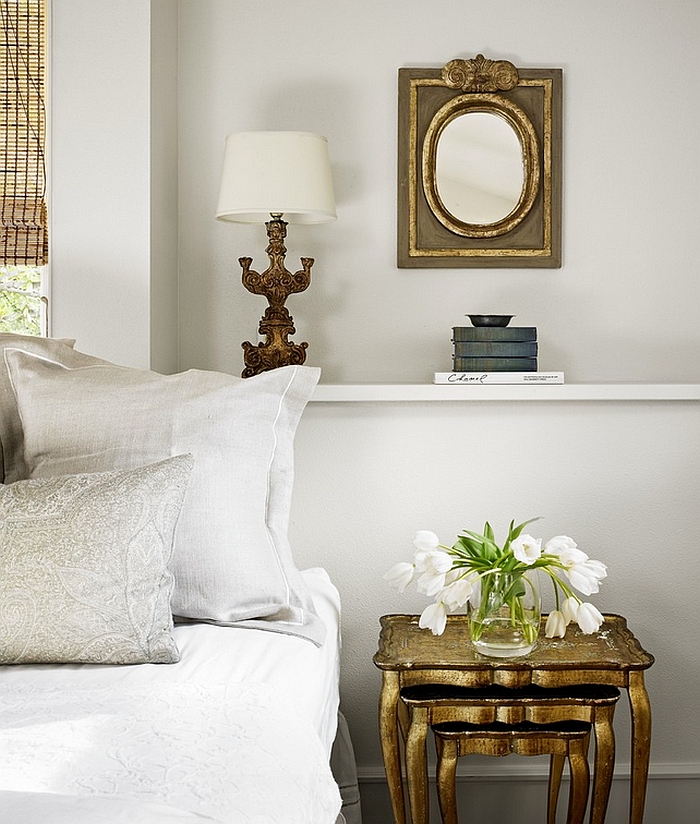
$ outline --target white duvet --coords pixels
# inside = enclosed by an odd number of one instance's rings
[[[146,823],[211,821],[228,824],[334,824],[340,808],[340,797],[328,764],[338,710],[338,594],[322,570],[305,571],[318,610],[328,627],[327,641],[320,649],[305,639],[258,630],[194,625],[178,626],[175,631],[183,659],[176,665],[0,667],[0,820],[5,824],[83,824]]]

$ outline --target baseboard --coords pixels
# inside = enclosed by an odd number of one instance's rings
[[[482,780],[532,780],[547,779],[547,763],[539,762],[534,764],[499,764],[498,768],[485,764],[479,764],[465,768],[460,765],[457,771],[457,780],[467,780],[471,778]],[[683,780],[692,779],[700,780],[700,762],[676,763],[652,763],[649,768],[649,782],[659,777],[667,780],[679,779]],[[383,767],[358,767],[358,780],[360,784],[385,783],[386,779]],[[615,765],[614,780],[629,780],[631,769],[629,763]]]
[[[466,769],[460,765],[457,777],[457,790],[460,809],[464,807],[459,820],[488,822],[516,821],[520,824],[541,824],[545,817],[547,770],[547,761],[533,758],[533,763],[519,763],[519,759],[505,759],[497,765],[475,763]],[[700,763],[655,763],[650,766],[644,824],[696,824],[700,805]],[[358,777],[362,802],[362,824],[392,824],[393,820],[383,767],[358,769]],[[630,764],[618,764],[615,771],[607,818],[613,824],[627,821]],[[434,779],[430,779],[431,824],[440,824],[434,787]],[[567,785],[562,788],[562,803],[565,807]]]

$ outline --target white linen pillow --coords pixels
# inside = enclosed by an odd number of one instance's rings
[[[300,366],[282,367],[245,380],[227,375],[194,370],[170,376],[103,364],[73,369],[47,359],[9,348],[5,353],[24,431],[25,458],[31,477],[126,468],[185,452],[195,455],[195,464],[177,532],[171,568],[175,578],[172,606],[175,618],[225,624],[253,621],[252,625],[301,635],[319,644],[325,631],[293,559],[287,535],[293,478],[293,440],[298,421],[319,377],[320,369]]]
[[[168,565],[172,551],[175,529],[193,462],[192,455],[183,455],[133,470],[61,476],[0,485],[0,664],[43,663],[93,663],[110,664],[175,663],[180,658],[173,636],[170,597],[173,581]]]
[[[81,353],[73,348],[74,340],[45,338],[7,333],[0,333],[0,482],[9,483],[28,477],[28,471],[24,463],[23,444],[23,435],[15,397],[3,355],[5,348],[20,349],[49,358],[64,365],[74,367],[83,366],[106,362],[97,358]]]

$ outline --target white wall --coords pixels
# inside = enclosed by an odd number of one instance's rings
[[[700,155],[696,147],[700,116],[691,80],[699,64],[700,8],[694,0],[593,2],[444,0],[432,5],[421,0],[239,3],[232,0],[180,0],[181,282],[183,314],[181,328],[182,366],[203,365],[238,372],[242,364],[240,341],[254,338],[265,303],[241,288],[238,256],[252,255],[256,266],[266,266],[264,229],[213,221],[225,133],[249,129],[309,129],[328,135],[337,193],[338,222],[314,227],[289,227],[289,267],[297,266],[300,254],[317,258],[311,290],[288,301],[301,340],[309,340],[309,362],[322,366],[327,382],[377,380],[428,381],[436,368],[449,366],[451,326],[464,324],[467,311],[515,313],[519,324],[540,327],[542,368],[564,369],[570,380],[697,380],[700,360],[700,280],[697,276],[696,228],[700,220]],[[558,270],[400,270],[395,266],[397,71],[402,66],[441,66],[451,58],[480,52],[522,65],[562,67],[564,74],[564,266]]]
[[[311,290],[288,301],[301,339],[310,341],[309,363],[322,365],[325,382],[388,381],[424,382],[449,363],[449,330],[472,311],[516,313],[518,323],[539,326],[543,369],[564,369],[569,381],[697,381],[700,350],[696,241],[700,212],[700,162],[695,144],[700,120],[692,79],[699,69],[700,6],[693,0],[568,3],[551,0],[505,0],[496,6],[460,0],[431,4],[411,0],[241,3],[234,0],[54,0],[54,333],[78,338],[80,348],[125,363],[169,369],[179,345],[179,366],[241,371],[241,340],[254,339],[265,302],[243,291],[237,257],[251,254],[255,267],[266,266],[263,230],[213,220],[225,134],[240,129],[298,129],[318,131],[329,137],[338,204],[338,222],[316,227],[290,227],[288,265],[295,268],[300,254],[317,257]],[[657,661],[649,676],[655,720],[648,822],[693,822],[700,778],[695,685],[700,675],[695,591],[699,575],[695,520],[700,484],[700,420],[696,403],[650,403],[310,405],[299,432],[292,535],[300,566],[324,564],[337,582],[344,602],[343,700],[355,740],[369,821],[382,820],[381,763],[376,732],[377,673],[372,665],[380,613],[422,609],[416,596],[397,596],[380,579],[385,568],[408,555],[413,530],[428,527],[448,539],[462,527],[541,515],[543,536],[565,531],[611,566],[598,606],[624,614]],[[564,266],[559,270],[399,270],[395,265],[396,79],[399,66],[435,65],[480,51],[525,65],[564,68]],[[153,313],[151,251],[173,257],[172,226],[155,231],[151,115],[159,110],[160,138],[179,149],[179,336],[170,306],[159,354],[151,339],[161,322]],[[178,14],[178,132],[167,137],[173,117],[172,81],[163,82],[165,101],[154,97],[150,47],[159,41],[172,67],[173,5]],[[100,247],[89,236],[97,219],[90,206],[109,190]],[[519,803],[520,784],[504,789],[512,805]],[[621,778],[628,755],[624,733],[620,745]],[[166,276],[163,291],[170,301],[175,285]],[[164,174],[159,197],[173,193]],[[84,45],[87,34],[99,40],[94,49]]]
[[[178,370],[178,219],[178,78],[177,49],[178,33],[177,4],[171,0],[151,0],[150,37],[151,54],[150,67],[150,239],[149,258],[150,278],[145,279],[149,287],[150,330],[150,367],[160,372],[171,373]]]
[[[82,350],[124,364],[173,371],[177,368],[177,4],[171,0],[51,0],[50,183],[51,332],[58,337],[76,337]]]
[[[449,544],[463,528],[479,529],[488,518],[501,536],[510,520],[544,516],[530,531],[544,539],[561,533],[572,535],[583,549],[609,565],[609,576],[594,601],[601,610],[623,614],[646,649],[657,657],[646,678],[655,715],[649,805],[657,811],[646,824],[658,824],[667,819],[692,824],[697,813],[689,803],[700,786],[700,755],[697,732],[700,715],[694,695],[700,672],[697,616],[688,616],[700,579],[700,556],[696,549],[696,523],[700,485],[700,417],[697,402],[508,402],[395,404],[309,404],[297,437],[297,459],[292,535],[298,562],[305,566],[323,562],[340,589],[344,605],[343,703],[354,739],[365,791],[377,803],[375,783],[382,778],[376,723],[376,703],[381,677],[370,661],[377,647],[379,615],[391,612],[420,612],[428,601],[409,590],[401,596],[380,579],[393,563],[411,558],[413,532],[430,528]],[[618,773],[624,779],[629,764],[628,717],[624,700],[617,709]],[[518,804],[525,787],[518,783],[502,789],[520,823],[545,820],[535,807],[530,818]],[[477,767],[477,774],[529,775],[530,764],[498,761]],[[620,809],[624,811],[627,788],[622,782],[615,787]],[[369,821],[382,821],[376,807],[368,807]],[[545,605],[551,607],[551,593],[544,589]]]

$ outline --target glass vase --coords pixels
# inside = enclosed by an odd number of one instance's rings
[[[511,573],[498,571],[485,575],[480,579],[477,589],[469,600],[468,623],[471,640],[477,651],[484,655],[498,658],[525,655],[534,649],[540,629],[540,596],[537,572],[522,573]]]

